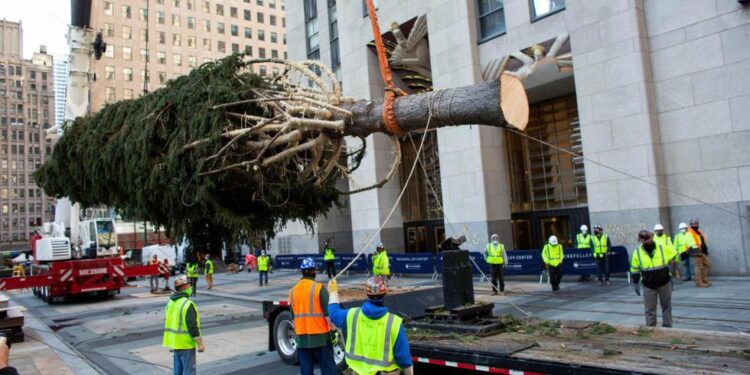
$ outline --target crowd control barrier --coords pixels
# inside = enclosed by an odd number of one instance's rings
[[[397,274],[435,274],[435,256],[431,253],[408,253],[406,254],[388,254],[390,263],[391,272]]]

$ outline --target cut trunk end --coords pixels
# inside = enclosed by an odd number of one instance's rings
[[[521,131],[524,131],[528,123],[529,115],[529,106],[526,91],[521,80],[517,77],[507,73],[503,73],[500,77],[500,108],[507,123]]]

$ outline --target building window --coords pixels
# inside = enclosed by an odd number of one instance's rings
[[[104,36],[109,37],[114,37],[114,24],[110,23],[104,23],[103,26]]]
[[[239,51],[239,44],[235,43],[233,43],[232,42],[231,47],[233,53],[238,53]]]
[[[274,9],[276,8],[276,0],[269,0],[268,2],[269,8]]]
[[[220,34],[224,34],[225,32],[225,24],[222,22],[217,22],[217,32]]]
[[[266,49],[261,47],[262,48],[258,48],[258,54],[260,58],[266,58]]]
[[[103,10],[105,15],[107,15],[112,16],[114,11],[114,3],[110,1],[105,1],[104,4]]]
[[[173,62],[174,66],[182,66],[182,58],[180,54],[174,54],[173,57]]]
[[[247,28],[244,28],[244,37],[248,39],[251,39],[252,37],[252,30],[253,29],[245,27]]]
[[[211,51],[211,40],[209,39],[205,39],[204,37],[203,42],[203,49],[207,51]]]
[[[180,17],[179,15],[174,15],[173,13],[172,18],[172,26],[175,27],[179,27],[181,26]]]
[[[230,7],[230,17],[235,18],[239,17],[238,16],[238,9],[235,7]]]
[[[132,28],[129,26],[123,26],[122,29],[122,35],[123,39],[128,40],[132,39]]]
[[[162,51],[157,51],[157,62],[160,64],[166,64],[166,53]]]
[[[197,65],[197,58],[194,56],[189,56],[188,59],[188,66],[192,68],[196,67]]]
[[[264,14],[262,12],[258,12],[257,15],[257,22],[261,24],[265,23],[264,22]]]
[[[196,37],[194,36],[189,36],[187,40],[187,46],[190,48],[196,48]]]
[[[145,42],[149,41],[148,40],[148,34],[146,29],[140,29],[140,41]]]
[[[187,25],[189,29],[195,29],[195,18],[191,16],[188,16],[187,19]]]
[[[149,74],[146,70],[142,70],[140,71],[141,81],[144,82],[150,82],[150,72]]]
[[[260,29],[257,32],[257,36],[258,40],[263,41],[265,41],[265,34],[264,30]]]
[[[218,41],[217,48],[218,52],[224,53],[225,51],[226,53],[225,42],[223,41]]]
[[[106,87],[105,92],[105,100],[107,103],[111,103],[115,101],[116,99],[115,88],[113,87]]]
[[[251,15],[252,14],[250,10],[244,10],[243,12],[244,20],[251,21],[252,18]]]
[[[174,8],[179,8],[180,6],[180,0],[173,0],[173,4]]]
[[[110,43],[109,42],[104,52],[104,56],[108,58],[114,58],[114,54],[115,46]]]
[[[253,56],[253,53],[252,46],[248,45],[246,45],[244,50],[247,55],[248,53],[248,56]]]
[[[165,32],[159,31],[158,34],[158,43],[161,44],[165,44],[166,42],[166,36]]]
[[[477,0],[477,12],[479,27],[479,43],[493,38],[503,34],[506,32],[506,27],[504,13],[504,5],[502,0]]]
[[[159,83],[162,84],[164,84],[166,81],[166,72],[161,71],[157,73]]]
[[[114,80],[115,78],[115,67],[113,66],[111,66],[107,65],[109,66],[105,66],[105,80]]]
[[[238,26],[236,25],[230,25],[230,31],[232,36],[238,36]]]
[[[133,99],[133,90],[131,89],[124,89],[123,94],[123,99],[130,100],[128,99]]]
[[[122,47],[123,59],[127,61],[133,60],[132,59],[132,48],[130,47]]]
[[[553,14],[561,11],[565,9],[565,0],[530,0],[531,18],[532,22],[536,21]]]
[[[336,74],[339,80],[341,80],[340,75],[340,67],[341,63],[339,45],[337,11],[337,7],[336,0],[328,0],[329,22],[330,47],[331,59],[331,67]]]
[[[132,14],[131,13],[131,7],[128,5],[122,5],[121,8],[122,12],[122,16],[128,19],[130,19]]]
[[[307,57],[310,59],[319,59],[319,35],[317,15],[317,0],[304,0],[304,13],[306,36]]]
[[[123,77],[125,81],[131,82],[133,79],[133,72],[131,68],[123,68]]]
[[[263,6],[263,0],[256,0],[256,5],[261,6]]]
[[[278,51],[274,49],[272,49],[271,52],[271,57],[274,58],[278,58]]]
[[[211,27],[210,22],[209,20],[203,20],[203,31],[205,32],[209,32],[211,31]]]
[[[264,66],[262,66],[259,68],[260,76],[265,77],[267,74],[267,68]]]
[[[188,10],[192,10],[194,7],[194,0],[186,0],[186,6]]]
[[[157,11],[157,20],[158,24],[165,24],[165,15],[164,11]]]
[[[142,49],[140,50],[141,62],[149,62],[149,57],[148,50],[144,49]]]
[[[179,34],[173,34],[173,46],[178,47],[182,46],[181,45],[181,35]]]
[[[273,43],[278,43],[278,34],[275,32],[271,32],[270,35],[270,41]]]
[[[276,26],[277,22],[277,17],[274,15],[269,15],[269,21],[270,25],[275,26]]]
[[[139,11],[139,17],[140,21],[147,21],[148,15],[148,10],[144,8],[140,8]]]
[[[224,5],[220,4],[216,4],[216,14],[222,16],[224,15]]]
[[[368,12],[365,0],[362,0],[363,17],[368,17]],[[374,0],[373,3],[375,10],[377,11],[379,7],[379,2],[378,0]]]
[[[209,14],[210,12],[210,5],[208,1],[202,1],[202,9],[203,13]]]

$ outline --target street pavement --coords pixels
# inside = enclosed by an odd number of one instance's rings
[[[29,293],[11,294],[12,303],[26,306],[26,342],[13,345],[10,362],[24,374],[171,374],[172,354],[161,346],[164,308],[169,295],[153,295],[148,292],[148,280],[134,281],[135,287],[123,289],[121,295],[105,300],[78,300],[49,305]],[[215,375],[252,373],[282,375],[299,373],[297,368],[282,363],[275,352],[268,352],[268,326],[262,315],[261,301],[285,299],[289,288],[298,280],[298,274],[290,271],[277,271],[270,275],[268,287],[258,287],[256,273],[216,274],[213,291],[206,291],[204,281],[199,281],[196,302],[201,315],[201,324],[207,347],[206,353],[198,353],[198,372]],[[600,287],[597,282],[564,281],[560,293],[552,295],[549,286],[529,278],[507,280],[507,296],[491,296],[489,285],[475,280],[476,299],[495,303],[495,313],[555,319],[591,320],[639,326],[644,323],[642,298],[636,295],[624,279],[615,279],[611,286]],[[673,311],[676,328],[750,332],[750,279],[715,280],[712,288],[698,289],[691,283],[674,282]],[[398,286],[419,286],[440,285],[443,281],[426,278],[395,278],[391,283]],[[364,275],[344,276],[339,282],[343,285],[361,286]]]

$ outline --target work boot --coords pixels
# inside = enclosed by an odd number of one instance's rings
[[[497,291],[493,290],[492,295],[496,295],[499,293]]]
[[[608,286],[610,285],[610,281],[608,280],[606,280],[605,285]]]

